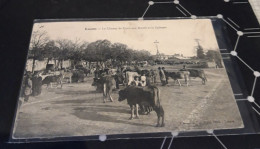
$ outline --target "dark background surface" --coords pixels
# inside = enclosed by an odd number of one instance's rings
[[[148,0],[22,0],[0,0],[0,76],[1,80],[0,87],[0,149],[11,148],[24,148],[28,149],[35,148],[87,148],[91,149],[104,148],[122,149],[143,148],[159,148],[163,139],[145,139],[117,140],[101,142],[99,141],[76,141],[64,142],[7,144],[9,137],[13,120],[19,89],[20,84],[22,77],[29,42],[34,19],[46,19],[89,18],[136,18],[141,17],[147,6]],[[249,4],[234,4],[233,1],[226,3],[222,0],[181,0],[180,3],[193,14],[200,16],[215,16],[221,13],[225,18],[228,17],[240,25],[241,29],[259,27],[258,23]],[[245,61],[254,69],[260,71],[260,38],[249,38],[242,36],[237,49],[240,57]],[[177,149],[206,149],[210,148],[215,149],[221,149],[221,146],[214,137],[193,137],[189,138],[174,138],[172,148]],[[249,149],[260,148],[260,135],[245,135],[223,136],[219,137],[229,149]],[[182,17],[183,15],[176,9],[174,4],[154,4],[146,13],[145,17]],[[248,92],[251,92],[252,86],[254,79],[252,72],[240,62],[238,62],[244,81]],[[237,38],[236,33],[231,29],[227,27],[230,40],[233,47]],[[260,94],[260,81],[258,80],[256,87],[254,96],[259,104]],[[170,137],[166,142],[166,147],[170,141]]]

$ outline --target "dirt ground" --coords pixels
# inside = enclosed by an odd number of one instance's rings
[[[36,97],[31,97],[29,103],[23,103],[18,111],[13,137],[16,138],[35,138],[54,137],[77,136],[81,136],[105,134],[118,134],[156,132],[186,131],[197,130],[236,128],[243,127],[241,117],[232,93],[228,78],[224,69],[209,69],[205,71],[207,75],[208,81],[206,85],[202,85],[201,79],[191,79],[190,86],[182,86],[174,85],[171,79],[168,86],[162,86],[158,83],[160,91],[162,105],[165,111],[165,127],[155,127],[157,119],[155,111],[148,115],[140,115],[139,119],[129,120],[130,114],[130,109],[126,102],[118,102],[118,91],[113,91],[112,97],[114,98],[114,102],[103,103],[103,97],[101,93],[95,93],[95,87],[91,86],[92,81],[92,77],[86,78],[86,82],[80,83],[64,84],[62,89],[59,88],[47,89],[43,86],[42,94]]]

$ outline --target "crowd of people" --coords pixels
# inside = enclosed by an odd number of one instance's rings
[[[157,75],[159,74],[160,81],[163,87],[164,86],[169,83],[168,82],[168,77],[166,76],[166,72],[164,67],[158,67],[158,71],[154,69],[149,69],[151,70],[145,69],[141,70],[138,66],[136,66],[132,69],[126,66],[122,66],[124,67],[120,67],[117,69],[107,68],[101,69],[95,68],[93,72],[94,76],[94,80],[99,78],[105,75],[113,75],[123,78],[120,80],[126,84],[125,79],[126,81],[126,72],[130,71],[131,72],[137,72],[139,75],[134,76],[133,82],[132,80],[129,85],[140,86],[147,86],[158,83],[157,82]],[[23,97],[25,102],[29,101],[29,96],[37,96],[41,94],[42,88],[42,77],[41,77],[39,72],[36,71],[33,73],[26,71],[23,80],[21,91],[21,97]],[[179,70],[182,71],[186,70],[186,66],[184,64],[183,69]],[[119,87],[118,82],[117,84],[116,83],[118,89]]]
[[[133,81],[132,81],[130,85],[139,86],[146,86],[154,84],[158,83],[157,82],[156,77],[157,79],[157,71],[153,69],[152,68],[149,72],[148,70],[140,73],[142,74],[139,76],[135,76]],[[166,77],[166,72],[164,67],[158,67],[158,70],[160,79],[162,86],[166,86],[164,85],[168,84],[168,77]]]
[[[159,76],[162,86],[166,86],[164,85],[168,84],[168,78],[166,75],[167,72],[166,71],[164,67],[158,67],[158,70],[152,69],[145,69],[141,70],[138,66],[133,67],[133,68],[127,66],[123,66],[121,67],[120,67],[113,72],[111,68],[97,69],[95,69],[94,74],[94,80],[100,78],[105,75],[113,75],[117,77],[116,80],[117,82],[117,78],[120,77],[122,78],[120,84],[131,85],[136,86],[146,86],[154,84],[158,83],[157,82],[157,77],[159,73]],[[127,72],[134,72],[138,73],[133,76],[133,80],[129,79],[132,81],[128,84],[129,78],[127,78]],[[119,87],[117,83],[117,87],[119,90]],[[185,69],[185,66],[182,68]]]
[[[31,72],[27,71],[26,71],[24,75],[24,76],[22,84],[21,92],[19,93],[21,93],[21,97],[23,97],[25,102],[28,102],[29,100],[29,96],[37,96],[41,94],[42,88],[42,77],[38,74],[40,73],[36,71],[32,74]]]

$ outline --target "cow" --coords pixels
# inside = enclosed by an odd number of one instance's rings
[[[198,77],[202,79],[202,84],[205,85],[207,80],[204,70],[190,69],[188,69],[186,70],[190,72],[190,77],[198,78],[196,77]]]
[[[47,76],[43,79],[42,84],[42,85],[46,84],[47,85],[47,89],[48,89],[50,85],[52,89],[52,83],[54,83],[55,81],[56,85],[56,89],[60,83],[61,89],[62,87],[62,80],[63,76],[64,75],[60,74],[59,75]]]
[[[185,79],[185,82],[188,87],[189,83],[190,77],[190,72],[188,71],[175,71],[173,72],[165,71],[166,78],[167,82],[169,77],[173,79],[174,80],[174,84],[175,84],[177,80],[178,83],[180,87],[181,85],[181,84],[179,80],[180,79]]]
[[[127,103],[128,103],[131,109],[131,117],[128,119],[133,119],[135,108],[136,110],[136,118],[139,118],[138,107],[138,105],[149,107],[149,106],[153,108],[153,109],[156,113],[158,118],[157,121],[157,127],[162,127],[165,125],[164,120],[164,110],[161,104],[160,97],[159,89],[155,86],[147,86],[143,87],[133,86],[129,86],[124,89],[119,91],[119,96],[118,101],[122,101],[126,99],[127,99]],[[160,119],[162,119],[161,125],[160,123]]]
[[[47,76],[51,76],[43,72],[42,72],[38,74],[40,75],[38,76],[42,77],[42,80],[44,80]]]
[[[150,77],[150,75],[151,75],[149,70],[145,69],[143,69],[142,71],[141,69],[140,75],[145,75],[146,77]]]
[[[103,70],[95,70],[94,72],[94,76],[92,86],[97,86],[96,92],[97,91],[102,91],[102,83],[100,81],[101,77],[105,75],[105,71]]]
[[[72,71],[72,78],[71,76],[72,82],[84,82],[85,74],[83,70],[76,69]]]
[[[107,97],[109,97],[110,101],[113,102],[113,99],[111,95],[112,93],[113,85],[114,87],[113,80],[114,78],[110,75],[104,75],[106,76],[102,76],[101,79],[100,79],[103,86],[103,102],[105,103],[107,101]]]
[[[128,71],[126,72],[125,83],[128,85],[130,85],[133,80],[134,82],[134,77],[137,76],[138,76],[140,75],[136,72],[132,72]]]
[[[108,74],[112,75],[116,75],[117,73],[117,69],[109,69]]]
[[[108,97],[112,103],[113,101],[113,100],[112,96],[111,96],[114,85],[113,80],[114,79],[113,76],[109,75],[104,75],[99,78],[94,78],[94,83],[93,81],[92,86],[97,86],[97,89],[95,89],[99,92],[100,90],[103,94],[103,102],[106,103]]]
[[[115,74],[114,77],[114,78],[116,82],[116,88],[119,89],[119,85],[122,84],[124,84],[125,77],[121,72],[120,74],[119,72]]]
[[[68,79],[67,83],[70,82],[68,83],[72,83],[72,79],[73,73],[71,72],[62,72],[63,78],[64,79]]]
[[[95,70],[94,73],[94,78],[99,78],[103,75],[107,75],[108,74],[108,70],[110,69],[102,70],[103,69],[99,70]]]
[[[90,70],[88,69],[78,69],[83,71],[85,76],[89,76],[87,75],[90,74]]]
[[[87,75],[90,74],[90,69],[88,69],[82,65],[77,65],[76,64],[75,69],[83,72],[85,76],[89,76]]]

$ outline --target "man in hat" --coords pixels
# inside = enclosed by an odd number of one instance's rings
[[[150,69],[150,80],[152,84],[155,84],[156,82],[156,77],[157,73],[156,75],[156,70]]]
[[[147,82],[145,74],[142,74],[141,78],[140,76],[141,82],[140,81],[141,85],[142,86],[146,86],[147,84]]]
[[[39,76],[39,72],[35,71],[32,78],[32,95],[35,96],[40,95],[41,94],[42,86],[42,78],[43,77]]]
[[[179,70],[182,71],[187,71],[186,66],[187,65],[183,65],[183,68]]]
[[[166,77],[164,71],[160,68],[162,67],[158,67],[160,78],[162,85],[163,86],[167,85],[166,84]]]

